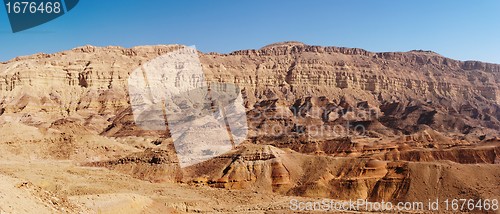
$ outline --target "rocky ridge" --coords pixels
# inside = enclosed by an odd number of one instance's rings
[[[428,51],[415,51],[391,53],[375,53],[356,48],[326,47],[306,45],[298,42],[287,42],[269,45],[260,49],[236,51],[228,54],[199,53],[203,69],[208,81],[233,83],[242,89],[250,129],[247,141],[234,151],[187,169],[179,169],[167,131],[144,131],[134,123],[127,90],[127,79],[132,71],[148,61],[183,47],[179,45],[147,46],[130,48],[85,46],[54,54],[40,54],[16,58],[0,64],[0,127],[11,134],[1,141],[3,149],[21,156],[74,161],[83,166],[104,167],[144,180],[155,182],[178,182],[218,188],[249,190],[310,197],[325,197],[338,199],[365,198],[371,200],[423,200],[430,195],[438,197],[473,196],[488,197],[499,195],[498,191],[482,191],[486,189],[499,189],[494,185],[500,182],[498,164],[500,160],[500,65],[480,62],[453,60]],[[479,171],[485,175],[476,179],[483,185],[470,185],[460,171]],[[340,133],[335,129],[319,130],[331,128],[342,128]],[[11,124],[19,124],[17,129]]]

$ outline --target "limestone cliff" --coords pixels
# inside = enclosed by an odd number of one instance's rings
[[[128,95],[128,78],[132,71],[151,60],[183,47],[178,45],[147,46],[130,48],[85,46],[53,54],[39,54],[16,58],[0,64],[0,127],[5,135],[0,144],[4,150],[23,158],[69,159],[85,166],[105,167],[144,180],[155,182],[183,182],[220,188],[271,191],[283,194],[343,199],[398,200],[424,200],[430,196],[452,198],[490,197],[498,195],[500,152],[500,65],[471,61],[462,62],[444,57],[429,51],[416,51],[389,53],[375,53],[356,48],[310,46],[295,41],[269,45],[257,50],[243,50],[225,54],[198,52],[207,81],[232,83],[239,86],[243,95],[249,127],[247,140],[235,150],[186,169],[181,169],[173,148],[169,130],[152,131],[142,129],[135,124]],[[486,176],[476,178],[478,183],[470,186],[469,175],[480,172]]]
[[[285,42],[267,46],[257,50],[236,51],[229,54],[199,53],[203,68],[208,80],[235,83],[241,87],[246,98],[245,102],[249,110],[258,102],[277,99],[283,101],[287,108],[304,97],[325,97],[333,105],[338,105],[342,99],[353,105],[362,102],[383,110],[383,124],[392,128],[400,128],[401,124],[391,122],[395,118],[401,119],[410,113],[408,108],[420,109],[415,121],[406,121],[406,125],[424,124],[443,131],[455,131],[466,133],[478,128],[500,129],[500,65],[470,61],[465,62],[453,60],[428,51],[417,51],[390,53],[375,53],[355,48],[347,48],[312,46],[294,42]],[[131,48],[86,46],[54,54],[39,54],[17,58],[0,64],[1,121],[12,120],[35,126],[49,128],[59,119],[68,117],[77,118],[81,123],[90,125],[93,132],[100,133],[109,129],[114,118],[128,109],[127,79],[131,71],[151,59],[179,48],[179,45],[149,46]],[[408,132],[411,128],[401,128]]]

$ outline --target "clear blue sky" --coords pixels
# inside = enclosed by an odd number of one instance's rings
[[[206,0],[193,1],[189,0],[80,0],[79,5],[67,14],[41,26],[15,34],[11,33],[5,9],[0,7],[0,61],[5,61],[19,55],[27,55],[40,52],[51,53],[88,44],[99,46],[115,45],[129,47],[140,45],[175,44],[195,45],[200,50],[206,52],[228,52],[241,49],[256,49],[271,43],[293,40],[315,45],[357,47],[373,51],[406,51],[416,49],[432,50],[448,57],[463,60],[477,60],[500,63],[500,0],[416,0],[412,1],[390,0],[305,0],[301,1],[289,0],[210,1]]]

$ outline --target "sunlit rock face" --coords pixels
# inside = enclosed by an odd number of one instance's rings
[[[185,182],[219,188],[273,192],[287,195],[343,199],[398,200],[425,200],[430,196],[454,198],[480,197],[485,198],[498,195],[500,108],[500,65],[478,62],[461,62],[426,51],[416,51],[392,53],[375,53],[353,48],[309,46],[295,41],[270,45],[257,50],[243,50],[226,54],[190,52],[197,63],[184,65],[186,76],[172,72],[181,67],[164,67],[164,57],[186,47],[179,45],[149,46],[131,48],[86,46],[54,54],[40,54],[16,58],[0,64],[0,127],[3,133],[2,146],[23,158],[71,160],[83,165],[104,167],[144,180],[155,182]],[[153,99],[139,93],[144,87],[135,88],[130,79],[141,77],[139,72],[161,70],[159,78],[170,77],[150,93]],[[145,103],[138,113],[134,106],[136,102]],[[470,184],[470,176],[482,174],[474,179]],[[206,144],[215,141],[221,144]]]

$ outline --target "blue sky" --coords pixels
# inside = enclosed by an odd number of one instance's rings
[[[465,60],[477,60],[500,63],[500,1],[496,0],[416,0],[412,1],[388,0],[305,0],[301,1],[291,0],[286,1],[268,0],[232,1],[180,0],[176,1],[160,0],[80,0],[79,5],[67,14],[53,21],[29,30],[18,33],[12,33],[8,21],[5,9],[0,7],[0,61],[5,61],[16,56],[33,54],[40,52],[51,53],[88,44],[99,46],[115,45],[129,47],[140,45],[169,44],[195,45],[200,50],[206,52],[228,52],[241,49],[256,49],[271,43],[292,40],[314,45],[356,47],[378,52],[389,51],[407,51],[415,49],[432,50],[450,58]]]

